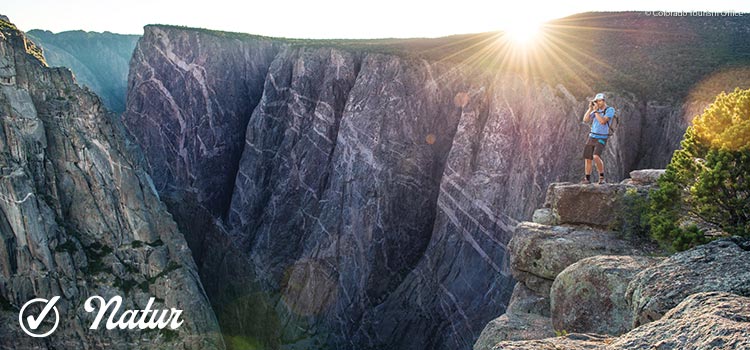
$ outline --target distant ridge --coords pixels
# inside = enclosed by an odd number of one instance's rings
[[[76,76],[78,83],[89,87],[101,98],[108,109],[119,114],[124,111],[128,68],[128,64],[139,35],[126,35],[107,32],[101,33],[76,30],[58,33],[42,30],[31,30],[27,34],[32,40],[43,48],[47,63],[51,66],[62,66],[70,68]]]

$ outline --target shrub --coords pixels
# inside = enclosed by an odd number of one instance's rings
[[[686,133],[680,150],[676,151],[663,176],[658,179],[659,189],[651,194],[649,223],[652,237],[665,247],[674,250],[684,250],[711,240],[705,233],[706,228],[715,228],[733,235],[750,236],[750,90],[736,89],[732,94],[721,93],[702,115],[696,117]]]
[[[650,202],[647,191],[640,191],[635,188],[628,188],[622,199],[622,204],[621,209],[617,213],[611,229],[619,232],[625,238],[635,240],[649,239],[649,218],[648,214]]]

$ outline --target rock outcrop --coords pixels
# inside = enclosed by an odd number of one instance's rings
[[[645,195],[644,191],[656,181],[656,176],[649,181],[643,180],[640,186],[623,184],[585,185],[565,183],[553,183],[549,185],[543,208],[535,210],[533,217],[536,222],[520,222],[508,246],[512,274],[518,281],[505,314],[488,323],[474,346],[475,350],[491,349],[498,341],[547,339],[557,332],[570,331],[583,333],[620,334],[630,329],[632,315],[625,296],[626,289],[633,276],[658,260],[639,256],[655,251],[653,246],[628,239],[621,233],[604,229],[615,225],[625,205],[626,193]],[[569,340],[562,338],[551,341],[532,342],[533,346],[566,346]],[[581,214],[582,211],[592,211],[597,215]],[[573,205],[577,210],[564,207]]]
[[[659,320],[643,325],[617,339],[606,349],[637,349],[644,348],[697,350],[698,349],[750,349],[750,298],[722,292],[703,292],[690,295],[668,312]]]
[[[660,263],[639,273],[629,285],[627,293],[633,313],[633,327],[657,320],[691,294],[702,292],[726,292],[750,298],[750,239],[724,238],[674,255]]]
[[[575,184],[557,183],[549,186],[545,202],[545,207],[552,208],[553,224],[584,225],[606,229],[611,228],[618,213],[622,211],[624,195],[628,189],[636,189],[632,185],[614,184],[603,186],[582,186]]]
[[[545,349],[556,350],[560,349],[571,350],[619,350],[642,349],[677,349],[684,350],[719,349],[747,349],[750,345],[750,341],[747,336],[750,332],[750,298],[722,292],[706,292],[691,295],[657,321],[643,325],[620,337],[615,338],[593,334],[573,334],[540,340],[510,341],[499,342],[490,349],[497,350],[534,350]]]
[[[477,340],[474,345],[474,350],[488,350],[493,348],[497,344],[499,339],[507,341],[517,341],[533,339],[545,339],[554,337],[555,333],[552,327],[550,318],[533,313],[520,313],[506,312],[505,314],[489,322],[484,329]]]
[[[602,350],[606,349],[606,343],[612,341],[610,337],[593,334],[570,334],[551,338],[519,341],[505,341],[499,342],[492,346],[489,350]]]
[[[665,173],[665,169],[642,169],[636,170],[630,172],[630,177],[622,182],[625,184],[644,186],[651,186],[655,185],[659,177]]]
[[[642,348],[687,349],[745,349],[750,343],[747,339],[750,329],[750,310],[748,302],[750,240],[735,237],[721,239],[666,258],[622,255],[597,255],[597,235],[616,235],[610,232],[591,230],[583,238],[571,239],[566,236],[579,232],[581,226],[551,226],[524,222],[519,224],[509,246],[513,274],[519,280],[506,313],[489,323],[474,346],[475,350],[498,349],[638,349]],[[584,208],[599,202],[616,203],[622,200],[623,190],[584,190],[593,185],[564,185],[552,184],[548,192],[549,213],[559,213],[559,206],[575,202]],[[633,178],[625,180],[622,185],[603,185],[624,188],[636,195],[653,186],[662,170],[633,171]],[[618,244],[609,243],[616,251],[618,245],[649,255],[657,251],[649,244],[631,238]],[[601,218],[580,216],[573,222],[589,225],[602,223]],[[566,195],[576,200],[558,200]]]
[[[512,296],[505,313],[487,324],[474,345],[473,350],[489,350],[500,340],[521,340],[551,338],[555,335],[550,316],[550,299],[531,290],[523,283],[519,281],[514,288]]]
[[[516,279],[523,282],[531,289],[542,295],[549,296],[551,286],[556,277],[567,267],[584,258],[602,255],[638,255],[645,254],[646,250],[636,246],[631,242],[622,238],[617,232],[596,230],[581,227],[559,226],[549,226],[526,222],[518,224],[516,232],[509,245],[512,272]]]
[[[600,255],[580,260],[568,267],[555,278],[550,295],[551,311],[551,316],[554,329],[578,333],[593,333],[611,335],[620,335],[632,329],[632,309],[626,296],[626,291],[630,282],[636,274],[657,263],[660,259],[641,256],[614,256]]]
[[[0,221],[0,349],[121,348],[133,346],[148,348],[224,349],[215,317],[197,274],[197,269],[184,238],[159,198],[137,147],[129,141],[120,121],[106,111],[97,96],[77,85],[70,71],[63,68],[48,68],[43,62],[33,44],[4,17],[0,19],[0,130]],[[88,329],[96,315],[84,311],[83,302],[92,295],[123,297],[123,309],[144,309],[150,297],[155,297],[154,309],[174,308],[182,310],[183,325],[175,330],[132,330],[94,331]],[[54,296],[62,297],[56,304],[61,318],[58,329],[47,338],[32,338],[23,333],[18,322],[20,307],[35,297],[50,299]]]

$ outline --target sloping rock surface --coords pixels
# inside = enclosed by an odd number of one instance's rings
[[[722,239],[682,252],[675,254],[662,262],[639,273],[628,286],[627,294],[633,309],[633,326],[637,326],[660,319],[668,311],[673,308],[689,295],[700,292],[727,292],[750,298],[750,239],[733,237]]]
[[[668,312],[661,319],[637,328],[616,340],[606,349],[635,349],[644,348],[697,350],[698,349],[750,349],[750,298],[722,292],[706,292],[693,294],[682,301],[679,305]]]

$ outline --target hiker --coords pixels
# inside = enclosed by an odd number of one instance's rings
[[[581,183],[585,184],[591,184],[592,159],[599,172],[599,184],[605,184],[605,168],[601,156],[603,150],[610,135],[610,122],[615,114],[615,108],[606,105],[604,93],[598,93],[590,103],[588,108],[583,117],[583,122],[587,124],[591,122],[591,130],[587,141],[584,147],[585,176]]]

